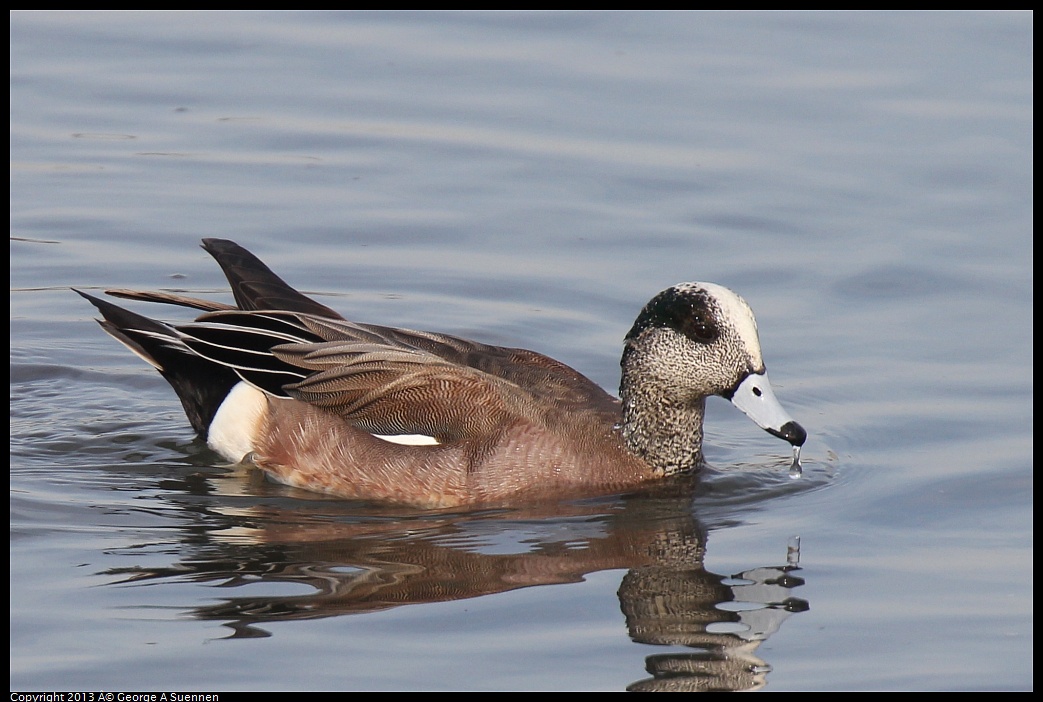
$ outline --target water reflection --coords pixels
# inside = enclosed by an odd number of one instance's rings
[[[661,563],[631,569],[624,577],[618,594],[631,637],[641,643],[681,646],[694,650],[690,652],[650,655],[646,659],[646,669],[653,677],[631,684],[628,689],[634,691],[683,691],[754,690],[763,687],[770,666],[757,655],[757,648],[793,613],[809,609],[808,601],[792,596],[791,590],[804,584],[795,563],[755,568],[727,578],[704,570],[701,565],[668,554]],[[691,546],[680,545],[679,554],[689,550]]]
[[[280,500],[266,506],[230,507],[228,501],[190,500],[182,505],[195,523],[183,543],[190,555],[168,567],[110,569],[120,583],[173,579],[214,584],[239,593],[188,612],[199,619],[219,621],[233,631],[228,638],[268,637],[272,623],[378,611],[398,606],[472,598],[531,586],[579,582],[586,574],[606,570],[626,570],[617,594],[631,640],[641,644],[676,647],[670,652],[645,656],[646,677],[629,685],[630,690],[747,690],[762,687],[770,667],[758,654],[758,647],[793,613],[808,610],[808,602],[792,595],[803,584],[794,543],[782,564],[757,567],[732,576],[705,570],[706,529],[692,513],[691,487],[677,484],[651,494],[465,513],[400,512],[348,503]],[[288,585],[307,585],[307,592],[287,595]]]

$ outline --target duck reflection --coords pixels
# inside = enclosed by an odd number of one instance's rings
[[[166,568],[111,570],[124,582],[171,578],[216,584],[231,590],[258,583],[307,586],[304,594],[238,594],[190,613],[200,619],[220,621],[232,630],[231,638],[270,636],[266,624],[376,611],[399,606],[472,598],[531,586],[578,582],[593,571],[626,570],[617,594],[630,636],[636,643],[684,649],[645,657],[648,677],[630,685],[630,690],[748,690],[763,687],[770,666],[757,655],[757,648],[793,613],[808,610],[808,602],[791,595],[802,583],[794,542],[784,563],[753,568],[733,576],[705,571],[706,530],[693,514],[690,490],[664,488],[638,495],[462,513],[397,511],[354,503],[276,500],[272,505],[229,508],[228,501],[191,501],[182,506],[206,520],[207,529],[190,528],[192,556]]]

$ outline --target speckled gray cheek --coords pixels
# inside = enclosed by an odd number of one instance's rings
[[[761,370],[755,360],[750,357],[747,346],[739,334],[733,329],[727,329],[719,341],[717,357],[717,361],[720,365],[723,380],[733,386],[738,384],[744,378],[751,373]]]

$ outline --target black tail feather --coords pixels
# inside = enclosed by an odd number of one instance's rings
[[[234,297],[240,309],[246,311],[269,310],[279,310],[318,315],[338,319],[343,319],[339,313],[311,299],[294,289],[273,272],[254,255],[234,242],[222,239],[206,238],[201,246],[215,258],[225,274],[231,286]]]
[[[143,359],[155,367],[174,389],[193,428],[202,438],[206,438],[209,427],[217,411],[229,392],[240,379],[231,369],[210,361],[189,350],[171,327],[78,290],[74,290],[97,307],[104,319],[98,321],[105,331]]]
[[[174,293],[154,291],[140,291],[124,289],[106,289],[105,293],[114,297],[125,299],[174,305],[202,310],[207,312],[229,310],[238,310],[236,306],[214,301],[180,295]]]
[[[211,360],[190,348],[189,343],[197,343],[170,325],[154,320],[78,290],[76,292],[92,303],[104,317],[99,322],[105,331],[159,371],[175,390],[193,427],[201,437],[205,437],[217,411],[229,392],[242,378],[227,365]],[[204,238],[202,247],[214,257],[227,277],[239,310],[246,311],[273,310],[317,315],[337,319],[343,319],[337,312],[307,297],[290,286],[251,253],[231,240]],[[236,311],[234,306],[171,293],[112,290],[108,294],[127,299],[177,305],[213,313]],[[282,394],[282,384],[300,379],[300,371],[286,373],[291,367],[271,358],[276,367],[258,370],[251,379],[275,394]],[[184,327],[190,335],[191,324]]]

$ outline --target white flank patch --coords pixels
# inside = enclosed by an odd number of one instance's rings
[[[763,369],[763,363],[756,321],[752,310],[745,300],[729,289],[715,283],[698,283],[718,301],[724,318],[723,322],[729,322],[734,326],[745,345],[748,353],[755,367]]]
[[[244,382],[239,382],[229,393],[220,406],[209,428],[207,442],[209,447],[230,461],[241,462],[244,456],[254,450],[255,441],[263,419],[268,409],[268,400],[264,393]]]
[[[428,445],[439,445],[439,442],[433,437],[425,435],[415,434],[393,435],[386,435],[372,434],[377,438],[390,443],[419,446]]]

